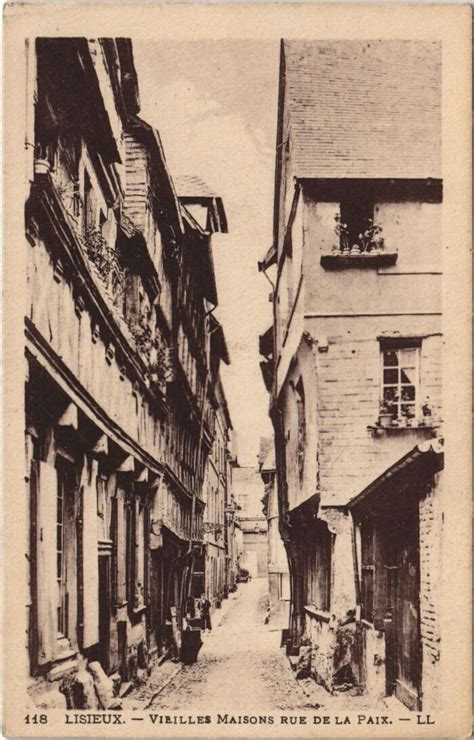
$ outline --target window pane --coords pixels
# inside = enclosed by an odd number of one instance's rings
[[[403,383],[414,384],[415,382],[415,374],[416,372],[414,367],[404,367],[401,371],[401,382]]]
[[[398,399],[398,389],[393,387],[385,387],[383,390],[383,400],[389,403],[395,403]]]
[[[401,387],[401,402],[413,402],[415,399],[415,386],[411,385],[406,385]]]
[[[398,359],[396,351],[384,351],[383,356],[384,366],[389,367],[399,366],[398,365]]]
[[[397,384],[398,382],[398,369],[385,369],[384,372],[384,384]]]
[[[399,354],[400,364],[403,366],[412,366],[416,364],[416,359],[418,352],[418,348],[407,348],[399,350]]]

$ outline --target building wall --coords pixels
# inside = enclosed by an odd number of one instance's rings
[[[206,398],[202,399],[204,376],[211,396],[218,377],[208,377],[208,324],[204,321],[204,288],[196,273],[190,244],[208,247],[210,237],[183,225],[155,132],[134,117],[132,126],[121,91],[117,44],[127,40],[90,42],[80,39],[41,39],[35,44],[39,59],[36,96],[35,155],[26,212],[28,306],[26,316],[26,475],[30,515],[25,540],[29,582],[25,598],[28,621],[27,661],[31,696],[38,705],[106,709],[117,699],[105,674],[118,673],[121,681],[144,679],[156,654],[178,656],[185,598],[191,588],[192,559],[203,551],[203,473],[215,433]],[[224,591],[226,554],[224,532],[226,469],[217,471],[215,489],[218,500],[213,520],[222,530],[213,533],[215,586],[217,595]],[[117,60],[115,83],[107,74],[106,53]],[[110,695],[97,702],[92,682],[108,688]],[[74,116],[77,105],[88,106],[86,117]],[[48,124],[52,109],[58,118],[54,126]],[[63,67],[70,87],[65,95]],[[194,366],[190,364],[189,347],[192,343]]]
[[[353,551],[350,517],[331,507],[342,507],[416,445],[433,437],[442,422],[441,331],[440,203],[417,200],[375,201],[375,219],[382,223],[386,250],[399,253],[394,267],[330,269],[321,265],[321,256],[329,254],[336,240],[334,215],[340,211],[338,201],[319,202],[309,190],[304,193],[302,217],[290,223],[289,230],[302,229],[303,257],[299,291],[292,264],[298,253],[284,256],[279,269],[275,311],[277,332],[275,397],[282,414],[282,434],[285,450],[285,506],[297,516],[314,499],[319,518],[324,519],[335,536],[331,565],[331,606],[326,614],[312,604],[304,604],[306,575],[309,571],[296,539],[290,548],[294,555],[293,578],[302,582],[293,588],[292,622],[294,633],[314,644],[312,671],[316,679],[329,687],[335,686],[348,665],[354,678],[373,696],[385,694],[384,636],[368,626],[355,622],[356,604]],[[418,417],[407,428],[381,429],[378,424],[382,384],[381,348],[386,340],[413,336],[421,340],[417,386]],[[420,503],[421,593],[420,611],[424,665],[422,681],[430,700],[436,695],[437,621],[427,564],[434,556],[432,545],[424,544],[431,536],[430,504]],[[303,383],[305,402],[304,472],[299,474],[301,437],[297,394],[298,384]],[[431,413],[425,417],[420,408],[428,399]],[[290,539],[300,530],[294,522]]]

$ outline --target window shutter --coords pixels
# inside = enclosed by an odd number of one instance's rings
[[[36,480],[36,509],[37,531],[36,550],[37,574],[37,617],[38,639],[38,660],[39,666],[54,660],[57,640],[57,621],[58,595],[56,565],[56,537],[57,491],[58,481],[56,469],[47,463],[39,461],[33,461],[33,481]]]
[[[96,460],[92,461],[90,468],[87,459],[84,464],[84,470],[82,483],[83,511],[83,525],[82,529],[83,545],[83,578],[84,620],[83,647],[87,648],[97,643],[99,639],[98,628],[99,619],[98,608],[98,558],[97,495],[97,478],[98,464]]]

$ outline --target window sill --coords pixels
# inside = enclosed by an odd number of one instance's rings
[[[419,431],[427,430],[432,432],[433,431],[440,428],[442,422],[434,421],[427,423],[416,423],[409,426],[405,425],[382,425],[376,422],[376,423],[367,426],[368,431],[374,434],[386,433],[389,434],[402,432]]]
[[[366,253],[356,254],[332,254],[322,255],[320,261],[323,268],[328,269],[366,268],[376,268],[389,267],[395,265],[398,255],[396,252],[386,252],[377,254]]]
[[[329,623],[331,618],[331,616],[329,612],[317,609],[314,605],[304,605],[304,609],[307,614],[315,618],[319,621]]]

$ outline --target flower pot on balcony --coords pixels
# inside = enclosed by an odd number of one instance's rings
[[[350,254],[352,255],[356,255],[361,254],[361,250],[362,251],[359,245],[355,244],[351,247]]]
[[[391,426],[394,419],[394,418],[393,414],[385,413],[380,413],[378,422],[380,426],[385,428]]]
[[[385,247],[384,239],[385,238],[381,236],[374,238],[374,243],[377,249],[380,249],[378,250],[383,251]]]

